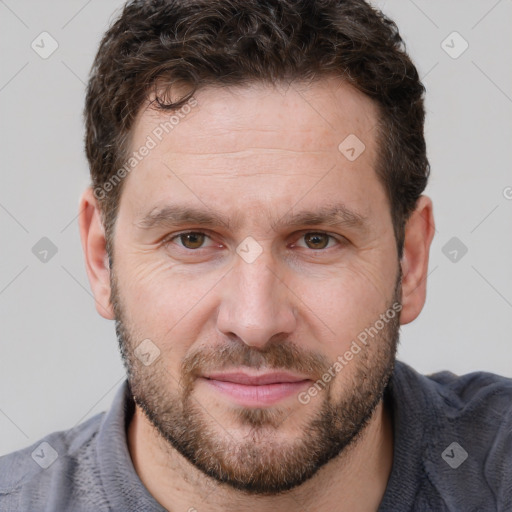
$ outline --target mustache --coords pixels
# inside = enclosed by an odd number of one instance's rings
[[[325,355],[315,352],[297,348],[292,342],[273,342],[268,344],[263,348],[256,348],[248,346],[243,343],[232,340],[219,346],[208,346],[197,350],[184,358],[181,365],[181,383],[185,390],[189,390],[197,378],[209,372],[233,369],[243,366],[256,370],[266,369],[271,370],[285,370],[304,374],[314,381],[321,379],[323,374],[329,369],[331,363]]]

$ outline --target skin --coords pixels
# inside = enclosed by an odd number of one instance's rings
[[[307,85],[295,84],[287,89],[260,85],[203,89],[195,94],[198,104],[125,178],[114,238],[113,268],[109,270],[99,206],[90,188],[83,193],[80,204],[80,229],[87,270],[99,314],[116,321],[133,392],[139,400],[127,433],[129,448],[137,475],[159,503],[170,510],[246,511],[327,510],[376,511],[383,497],[393,463],[393,428],[389,408],[382,398],[371,404],[360,390],[382,390],[394,360],[399,326],[416,319],[425,302],[429,248],[435,231],[431,199],[422,195],[407,223],[403,257],[398,259],[388,199],[375,173],[377,109],[372,100],[345,83],[333,78]],[[242,489],[209,476],[164,438],[180,421],[185,401],[202,432],[205,451],[219,446],[225,462],[241,478],[250,467],[247,458],[237,457],[235,447],[266,460],[269,469],[284,464],[298,442],[307,441],[306,426],[322,416],[323,407],[339,405],[341,431],[348,428],[345,414],[369,413],[367,419],[336,455],[298,485],[282,493]],[[304,369],[306,361],[314,363],[307,375],[313,382],[327,365],[346,352],[357,335],[375,323],[397,298],[403,303],[398,322],[383,331],[343,368],[321,393],[304,406],[294,395],[259,412],[236,406],[232,400],[195,377],[185,363],[196,354],[196,371],[214,370],[223,364],[219,349],[232,350],[232,362],[222,368],[238,368],[246,355],[273,368]],[[140,219],[158,205],[177,203],[236,218],[239,225],[207,227],[195,223],[142,229]],[[284,215],[340,203],[366,218],[366,226],[286,225],[272,228]],[[158,124],[170,116],[146,106],[139,113],[132,134],[132,150],[141,147]],[[337,148],[349,134],[355,134],[367,147],[352,163]],[[133,352],[143,339],[150,339],[161,355],[149,366],[142,365]],[[162,240],[188,230],[209,234],[200,250],[186,248],[179,236],[164,244]],[[250,235],[263,251],[251,264],[241,258],[235,249]],[[304,235],[320,232],[336,236],[319,249]],[[274,347],[281,345],[297,349],[287,368]],[[140,404],[155,408],[152,422]]]

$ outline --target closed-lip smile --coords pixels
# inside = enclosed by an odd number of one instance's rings
[[[269,406],[299,393],[301,389],[311,384],[311,379],[306,376],[285,371],[267,371],[263,373],[257,373],[238,370],[234,371],[212,372],[203,375],[200,379],[212,389],[240,405],[246,407],[258,407]]]

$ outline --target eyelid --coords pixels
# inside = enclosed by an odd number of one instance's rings
[[[328,236],[331,239],[336,241],[336,245],[342,245],[349,242],[346,238],[341,235],[331,233],[323,230],[306,229],[295,232],[294,237],[295,240],[300,240],[306,234],[320,234]],[[211,235],[209,230],[201,229],[189,229],[176,233],[172,233],[165,237],[161,242],[162,246],[166,246],[180,236],[188,234],[201,234],[213,241],[213,237]],[[178,244],[179,247],[188,252],[198,252],[204,249],[209,248],[202,246],[196,249],[190,249]],[[303,249],[308,249],[312,251],[320,253],[321,252],[325,252],[329,249],[335,248],[333,247],[329,247],[322,249],[309,249],[310,248],[299,246]],[[293,242],[293,246],[298,242]]]
[[[323,230],[315,230],[309,229],[307,230],[302,230],[296,233],[297,240],[302,239],[305,234],[320,234],[328,236],[331,239],[336,241],[338,245],[348,242],[346,238],[341,235],[334,234]],[[320,252],[324,251],[324,252],[333,247],[326,247],[328,248],[313,250],[315,249],[309,249],[316,252]]]
[[[177,238],[183,235],[190,234],[200,234],[204,235],[212,241],[212,236],[210,235],[208,230],[201,229],[193,230],[195,229],[186,230],[176,233],[172,233],[165,237],[160,243],[165,246],[172,242]],[[191,252],[197,252],[207,247],[202,246],[197,249],[189,249],[185,247],[179,245],[179,247]]]

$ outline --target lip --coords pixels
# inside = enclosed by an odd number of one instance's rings
[[[213,373],[204,376],[205,378],[218,381],[228,382],[253,386],[270,384],[299,382],[300,381],[309,380],[308,377],[281,371],[277,372],[270,372],[259,374],[251,374],[244,372],[239,371],[235,372]]]
[[[218,373],[212,373],[200,378],[205,383],[212,389],[225,396],[239,405],[246,407],[263,407],[273,405],[294,395],[296,396],[303,388],[310,385],[311,380],[301,375],[293,374],[286,372],[271,372],[260,374],[251,374],[240,372]]]

